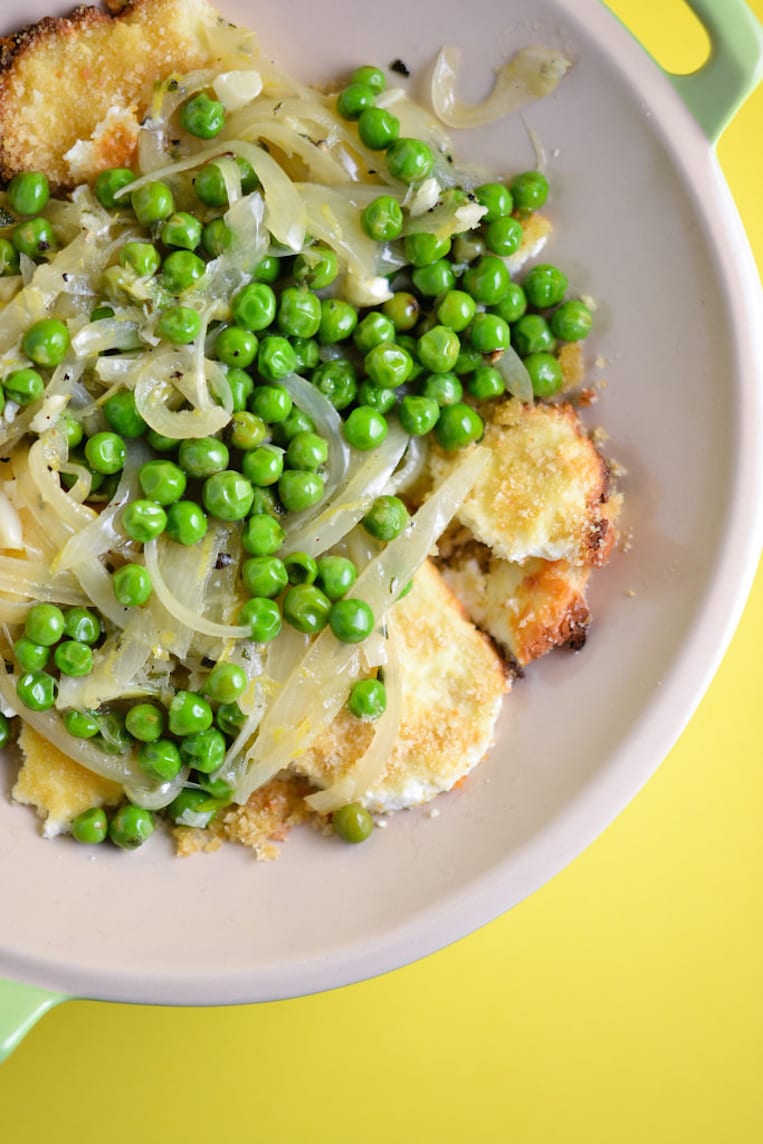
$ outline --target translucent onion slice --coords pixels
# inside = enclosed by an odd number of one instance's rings
[[[308,231],[313,237],[334,249],[348,271],[361,280],[376,279],[378,245],[363,232],[358,211],[344,196],[327,187],[310,183],[301,183],[296,185],[306,211]]]
[[[144,775],[135,781],[128,781],[124,783],[126,795],[133,804],[149,810],[159,810],[169,805],[184,787],[189,773],[189,768],[183,768],[173,780],[155,785],[148,783]]]
[[[139,349],[143,346],[138,331],[138,322],[124,321],[116,317],[102,319],[85,324],[73,337],[71,343],[73,351],[78,358],[96,357],[105,351],[118,350],[125,351]]]
[[[167,611],[181,623],[193,631],[225,640],[251,639],[251,632],[249,626],[222,624],[208,619],[199,612],[199,589],[203,587],[204,576],[199,577],[199,564],[189,577],[189,595],[194,598],[194,603],[188,604],[178,598],[170,589],[162,573],[159,560],[159,540],[151,540],[144,544],[143,550],[146,567],[150,574],[154,590]]]
[[[322,814],[328,814],[348,803],[363,800],[363,796],[374,787],[383,776],[399,734],[402,709],[402,674],[399,661],[394,649],[394,612],[386,617],[389,628],[388,651],[384,674],[387,705],[384,712],[374,725],[374,733],[368,748],[352,767],[327,788],[309,796],[305,800],[312,809]]]
[[[394,471],[389,481],[389,492],[394,495],[410,488],[423,473],[426,467],[428,452],[428,445],[425,439],[420,437],[412,437],[409,441],[404,456],[404,462],[402,466]]]
[[[495,368],[499,371],[504,381],[507,391],[522,402],[532,404],[534,400],[534,393],[530,376],[521,358],[513,347],[508,346],[494,363]]]
[[[62,547],[71,535],[82,528],[95,518],[96,514],[92,509],[71,499],[61,487],[58,475],[49,468],[49,459],[45,438],[38,438],[25,455],[23,450],[17,450],[13,460],[18,492],[26,506],[46,534],[57,547]]]
[[[72,573],[52,573],[50,566],[46,561],[27,559],[9,556],[0,556],[0,591],[16,596],[22,596],[33,600],[54,602],[75,605],[85,605],[88,601]]]
[[[324,498],[330,497],[344,479],[350,463],[351,451],[342,432],[342,417],[326,396],[306,379],[297,374],[291,374],[281,380],[280,384],[287,389],[295,404],[312,419],[318,433],[329,442],[329,451],[326,469],[326,478],[324,490]]]
[[[167,381],[156,381],[149,367],[142,370],[135,386],[135,396],[136,408],[147,424],[159,434],[178,440],[190,437],[214,436],[230,421],[230,413],[222,406],[205,403],[205,407],[182,410],[172,409],[166,404],[174,387]]]
[[[303,551],[316,557],[334,546],[348,533],[368,510],[374,498],[383,493],[408,444],[409,438],[399,425],[393,423],[383,444],[368,454],[360,454],[347,473],[347,478],[331,499],[321,505],[319,510],[307,518],[298,514],[289,522],[283,548],[284,553]]]
[[[0,491],[0,548],[14,550],[22,550],[24,546],[23,533],[21,519],[17,510],[5,492]]]
[[[497,120],[552,92],[571,66],[571,61],[559,52],[539,47],[531,47],[520,50],[499,70],[492,90],[487,98],[479,104],[465,105],[458,100],[456,93],[460,52],[455,46],[445,46],[440,51],[433,71],[431,89],[432,105],[439,119],[450,127],[461,129],[479,127]]]
[[[17,676],[0,669],[0,695],[5,703],[49,742],[70,758],[80,763],[90,771],[102,777],[124,785],[131,783],[145,783],[145,775],[141,772],[133,753],[114,755],[105,753],[91,741],[74,738],[67,732],[59,715],[53,710],[41,712],[30,710],[20,703],[16,694]]]
[[[335,716],[345,701],[353,680],[358,678],[361,660],[358,646],[339,643],[329,629],[324,629],[292,672],[285,686],[270,707],[248,756],[251,766],[235,792],[235,802],[245,803],[250,794],[304,753]],[[417,512],[405,532],[387,545],[383,552],[364,569],[348,595],[368,602],[378,624],[398,597],[400,591],[428,556],[439,537],[481,475],[489,458],[489,451],[477,445],[465,453],[458,466]]]

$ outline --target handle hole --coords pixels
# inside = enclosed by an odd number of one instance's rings
[[[669,72],[680,75],[689,74],[699,69],[709,58],[711,45],[710,39],[702,23],[684,0],[663,0],[659,7],[659,20],[655,19],[655,6],[643,4],[643,0],[607,0],[608,6],[630,29],[660,65]]]

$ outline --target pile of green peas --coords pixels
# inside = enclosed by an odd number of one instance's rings
[[[506,263],[522,246],[525,221],[546,202],[549,188],[543,173],[528,170],[507,181],[441,191],[441,201],[454,207],[474,199],[486,209],[478,228],[450,236],[410,228],[398,195],[381,191],[360,213],[360,227],[375,243],[396,245],[406,267],[390,276],[391,297],[379,306],[357,307],[341,295],[341,265],[334,249],[311,239],[296,256],[272,250],[250,268],[250,281],[229,298],[229,316],[211,327],[206,350],[224,368],[234,412],[222,434],[179,441],[159,435],[141,418],[131,389],[116,389],[102,404],[102,426],[92,433],[69,411],[59,419],[72,458],[90,470],[92,504],[110,500],[125,463],[130,440],[141,438],[153,455],[139,470],[140,495],[124,506],[117,523],[135,548],[162,535],[185,547],[203,541],[211,518],[238,525],[245,554],[240,577],[248,597],[237,619],[258,643],[275,639],[285,623],[309,635],[328,627],[342,642],[360,642],[372,632],[376,620],[365,601],[347,596],[359,573],[349,558],[281,552],[287,515],[319,505],[325,490],[325,469],[331,446],[281,383],[294,372],[308,379],[341,414],[342,435],[353,450],[371,451],[385,440],[392,417],[413,437],[431,437],[448,452],[478,441],[485,429],[480,405],[505,396],[505,383],[496,363],[510,345],[522,357],[537,398],[552,398],[564,385],[558,347],[587,337],[593,317],[584,300],[568,296],[568,278],[553,264],[536,265],[516,282]],[[127,168],[106,169],[92,188],[101,207],[143,227],[144,237],[126,240],[105,272],[90,321],[114,317],[140,283],[160,338],[173,345],[191,344],[203,329],[199,310],[207,264],[229,250],[234,238],[224,217],[229,204],[223,170],[214,159],[174,181],[141,181]],[[173,822],[207,823],[232,795],[226,784],[210,780],[244,717],[236,702],[245,687],[226,696],[177,692],[186,714],[203,712],[203,727],[151,702],[104,713],[67,711],[63,723],[74,737],[95,738],[110,750],[132,745],[148,779],[169,781],[190,765],[192,782],[167,811]],[[75,614],[44,603],[33,608],[14,650],[20,670],[18,697],[32,711],[54,706],[58,675],[91,671],[93,648],[101,637],[101,620],[89,612],[99,631],[90,640],[72,634]],[[376,103],[387,82],[379,67],[356,68],[336,98],[337,113],[355,126],[361,144],[383,157],[389,177],[402,187],[420,184],[437,166],[427,142],[401,137],[398,118]],[[18,274],[22,253],[38,262],[54,257],[59,241],[44,212],[51,194],[44,174],[23,171],[7,187],[7,204],[16,219],[0,233],[0,276]],[[31,323],[21,342],[31,365],[9,371],[1,380],[0,400],[27,406],[42,398],[51,372],[68,358],[71,337],[66,322],[53,316]],[[206,91],[183,103],[177,115],[182,132],[205,141],[217,137],[225,126],[225,109]],[[113,596],[125,608],[143,606],[153,594],[150,574],[138,556],[113,570]],[[410,523],[407,508],[398,497],[380,496],[361,523],[381,543],[399,536]],[[359,719],[378,719],[387,705],[383,679],[373,677],[354,684],[347,705]],[[370,833],[370,818],[357,806],[334,814],[335,831],[351,842]],[[250,163],[236,155],[244,195],[260,186]],[[91,808],[104,838],[113,834],[101,808]]]

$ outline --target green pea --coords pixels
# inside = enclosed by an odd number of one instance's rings
[[[362,111],[358,119],[358,130],[361,141],[371,150],[384,150],[399,137],[400,121],[386,109],[374,107],[368,107]]]
[[[424,232],[418,232],[407,235],[404,240],[403,249],[406,258],[411,265],[417,268],[429,266],[445,258],[451,249],[451,238],[442,238],[435,234]]]
[[[337,639],[345,643],[359,643],[368,638],[375,626],[375,621],[372,609],[365,601],[353,598],[346,598],[332,603],[328,617],[328,624]]]
[[[527,308],[527,299],[522,286],[514,282],[510,282],[507,291],[497,304],[492,308],[492,312],[496,314],[511,324],[523,316]]]
[[[382,313],[389,318],[398,332],[404,332],[414,328],[420,316],[420,305],[415,295],[404,291],[396,293],[382,304]]]
[[[226,470],[215,474],[205,480],[202,489],[202,503],[208,513],[217,519],[230,522],[244,519],[250,511],[253,499],[253,491],[251,483],[240,473],[234,470]]]
[[[27,709],[34,711],[45,711],[54,707],[57,689],[56,679],[44,671],[28,671],[19,677],[16,687],[16,693],[19,700]]]
[[[295,280],[300,284],[308,287],[313,290],[320,290],[332,284],[338,275],[338,259],[336,254],[331,248],[317,244],[299,253],[294,260],[292,271]]]
[[[426,370],[436,373],[451,372],[456,362],[460,349],[460,342],[457,334],[451,329],[442,325],[436,325],[421,336],[417,342],[417,353],[420,361]]]
[[[111,168],[100,172],[96,178],[94,186],[95,195],[101,205],[105,208],[111,210],[121,206],[127,206],[130,200],[128,195],[117,197],[118,193],[136,179],[133,172],[126,168]]]
[[[210,162],[201,167],[194,180],[194,190],[199,199],[206,205],[212,207],[228,207],[228,197],[224,178],[218,162]],[[236,162],[240,168],[242,184],[241,189],[244,194],[248,194],[257,187],[258,181],[256,175],[248,161],[237,155]]]
[[[523,230],[520,222],[511,216],[507,216],[495,220],[487,225],[485,232],[485,241],[488,249],[495,254],[505,257],[511,256],[520,249],[523,239]]]
[[[282,629],[282,617],[277,604],[272,598],[253,597],[242,606],[238,616],[238,623],[245,626],[249,626],[251,638],[258,643],[266,643],[275,639]]]
[[[252,332],[237,326],[230,326],[222,329],[218,335],[215,344],[215,353],[219,360],[227,365],[244,369],[253,363],[256,357],[259,343],[256,335]]]
[[[264,282],[268,284],[274,284],[281,275],[282,267],[282,263],[280,258],[274,255],[266,255],[253,267],[250,273],[254,281]]]
[[[352,334],[352,341],[356,343],[356,347],[361,353],[365,353],[384,342],[395,342],[395,324],[391,319],[376,310],[372,310],[355,328],[355,333]]]
[[[181,441],[178,454],[178,462],[180,466],[188,476],[196,478],[205,478],[222,471],[228,467],[229,459],[229,451],[224,442],[215,437],[208,436],[201,438],[187,438]]]
[[[124,244],[119,251],[119,259],[120,265],[130,268],[140,277],[148,277],[154,275],[161,264],[161,257],[158,250],[152,243],[144,241],[131,241]]]
[[[312,338],[319,330],[322,315],[321,301],[317,295],[301,287],[288,287],[282,291],[279,303],[277,323],[282,332],[290,338]]]
[[[386,162],[388,171],[392,177],[406,183],[418,182],[426,178],[431,172],[434,161],[432,151],[426,143],[420,140],[401,137],[392,142],[386,150]]]
[[[206,270],[206,263],[193,250],[174,250],[164,261],[162,268],[162,280],[165,287],[173,294],[180,294],[201,280]]]
[[[265,487],[275,484],[279,480],[284,468],[284,454],[282,449],[271,444],[263,444],[252,450],[244,453],[242,460],[242,471],[245,477],[254,485]]]
[[[286,338],[276,335],[266,335],[259,344],[257,359],[257,369],[260,375],[267,381],[278,381],[294,372],[296,364],[296,356],[290,344]]]
[[[85,445],[85,456],[90,467],[95,471],[106,475],[110,475],[122,471],[126,458],[126,448],[123,440],[119,435],[111,432],[101,432],[88,439]]]
[[[332,603],[322,591],[314,585],[301,584],[291,587],[284,597],[283,606],[283,618],[293,627],[306,634],[316,633],[326,626]]]
[[[457,375],[451,372],[436,374],[427,374],[420,383],[420,392],[422,396],[436,401],[439,406],[451,405],[462,400],[463,392],[463,386]]]
[[[267,328],[275,320],[277,305],[276,296],[271,286],[263,282],[253,282],[245,286],[235,294],[231,300],[231,312],[236,325],[251,331],[258,332]]]
[[[50,654],[50,647],[43,644],[39,644],[24,635],[14,642],[13,647],[14,656],[18,665],[26,672],[39,671],[45,668],[49,660]]]
[[[290,440],[300,432],[314,432],[316,427],[312,419],[295,405],[286,419],[274,426],[273,439],[283,446],[287,446]]]
[[[386,711],[386,690],[383,682],[375,678],[370,678],[358,681],[352,686],[348,700],[348,708],[356,717],[370,721],[377,719]]]
[[[464,291],[450,288],[439,303],[436,312],[439,323],[457,332],[461,332],[467,327],[474,317],[476,312],[476,303],[472,296]]]
[[[166,512],[167,522],[165,528],[166,535],[175,542],[187,546],[193,546],[205,537],[208,527],[207,518],[201,507],[193,501],[181,500],[169,505]]]
[[[13,212],[23,215],[36,215],[41,213],[47,204],[50,196],[50,189],[48,179],[44,173],[32,171],[23,171],[14,175],[7,187],[7,194],[8,204]]]
[[[553,354],[546,352],[528,354],[523,360],[531,381],[534,394],[542,398],[553,396],[563,387],[563,370],[558,360]]]
[[[233,412],[241,412],[246,409],[248,400],[254,390],[254,382],[252,378],[245,370],[234,366],[227,369],[226,376],[231,393]]]
[[[263,419],[250,411],[242,410],[234,413],[231,419],[230,428],[230,441],[234,448],[245,450],[253,448],[263,442],[267,437],[268,429]]]
[[[49,252],[54,252],[57,246],[53,229],[49,221],[41,216],[27,220],[14,228],[11,237],[14,246],[19,253],[34,259],[40,258]]]
[[[176,345],[187,345],[200,335],[201,327],[201,318],[197,311],[189,307],[180,305],[173,305],[163,312],[156,327],[159,336]]]
[[[90,314],[90,321],[97,321],[112,318],[115,316],[115,312],[112,306],[108,305],[101,305],[94,307]]]
[[[377,67],[373,65],[362,65],[355,69],[351,76],[351,83],[355,83],[362,84],[368,87],[377,95],[386,89],[386,78],[383,72]]]
[[[484,312],[476,314],[469,331],[469,340],[474,349],[483,354],[488,354],[505,349],[510,345],[510,329],[508,323],[495,314]]]
[[[144,543],[156,538],[165,530],[167,523],[167,515],[163,507],[156,502],[145,498],[139,498],[130,502],[123,510],[121,516],[121,522],[123,530],[130,539]]]
[[[292,409],[292,399],[287,389],[278,385],[259,385],[254,391],[250,400],[251,411],[259,417],[267,424],[276,424],[285,421]]]
[[[244,550],[250,554],[257,556],[272,555],[279,549],[285,537],[285,533],[278,520],[266,513],[257,513],[250,516],[245,523],[241,539]]]
[[[244,561],[241,567],[242,578],[245,586],[250,595],[268,598],[275,598],[285,588],[289,580],[288,574],[283,561],[274,556],[254,556]]]
[[[515,207],[522,212],[532,212],[544,205],[548,197],[549,187],[546,177],[539,171],[530,171],[518,175],[512,180],[510,187]]]
[[[166,183],[158,180],[143,184],[131,193],[130,200],[133,211],[140,223],[145,227],[149,227],[170,217],[175,212],[175,203],[171,189]]]
[[[290,467],[295,469],[310,470],[318,469],[325,464],[328,458],[328,443],[323,437],[311,432],[303,432],[295,435],[289,443],[286,454],[286,459]]]
[[[317,503],[323,498],[325,481],[322,475],[313,471],[306,471],[294,469],[285,470],[278,482],[278,494],[282,504],[287,511],[299,512]]]
[[[363,451],[374,449],[384,441],[388,432],[388,425],[383,414],[368,405],[361,405],[352,410],[342,427],[343,433],[347,441],[353,448]]]
[[[190,251],[194,251],[199,246],[202,236],[202,222],[189,212],[181,211],[172,214],[162,225],[160,232],[161,241],[168,246],[175,247]]]
[[[401,401],[398,415],[402,428],[412,436],[421,437],[429,433],[434,427],[439,417],[440,407],[436,399],[427,396],[406,394]]]
[[[294,552],[285,557],[283,562],[286,570],[289,583],[293,585],[298,584],[311,584],[315,582],[318,570],[316,560],[308,554],[303,552]]]
[[[413,363],[410,354],[397,343],[382,342],[369,351],[364,357],[364,368],[369,378],[377,385],[384,387],[395,388],[405,383],[410,377]]]
[[[353,803],[339,808],[332,814],[332,825],[335,832],[344,842],[351,844],[359,844],[368,839],[372,833],[374,828],[373,820],[368,811],[359,804]]]
[[[487,208],[483,221],[488,223],[505,216],[510,215],[513,209],[513,198],[509,189],[503,184],[496,182],[482,184],[474,189],[474,194],[479,204]]]
[[[313,385],[330,400],[336,409],[342,410],[352,403],[356,396],[357,390],[357,374],[355,368],[349,360],[339,358],[322,363],[313,373],[311,380]]]
[[[186,488],[186,475],[182,468],[173,462],[167,460],[157,459],[143,463],[138,473],[138,482],[145,496],[163,506],[170,505],[181,498]]]
[[[532,353],[552,351],[555,346],[555,339],[549,323],[542,315],[534,314],[524,314],[511,328],[511,336],[513,345],[521,357],[525,357]]]
[[[412,276],[413,283],[418,292],[425,297],[437,297],[449,291],[453,291],[456,279],[451,263],[446,259],[442,259],[432,264],[414,270]]]
[[[160,739],[164,731],[165,725],[165,716],[163,710],[151,703],[143,702],[132,705],[125,717],[125,726],[130,735],[139,742],[146,743],[153,743]]]
[[[585,303],[579,300],[570,300],[561,304],[552,314],[550,320],[551,332],[563,341],[572,342],[583,340],[590,331],[593,319],[592,311]]]
[[[61,609],[53,604],[41,603],[33,606],[27,614],[24,625],[24,635],[34,643],[47,647],[51,647],[58,642],[64,633],[65,627],[65,616]]]
[[[63,640],[56,648],[54,654],[55,665],[62,674],[73,677],[81,677],[89,674],[93,667],[93,652],[89,646],[76,640]]]
[[[103,412],[110,429],[124,438],[133,439],[142,436],[147,431],[147,424],[136,408],[135,396],[132,390],[119,390],[108,398],[103,405]]]
[[[461,350],[456,361],[453,368],[453,372],[460,377],[472,373],[483,364],[483,355],[473,348],[462,346]]]
[[[555,306],[562,302],[568,286],[568,280],[565,274],[555,266],[548,264],[541,264],[533,267],[528,273],[524,282],[524,288],[527,299],[530,305],[537,309],[547,309]]]
[[[149,778],[161,781],[170,781],[177,776],[182,766],[182,761],[179,749],[172,740],[164,739],[157,740],[142,743],[137,753],[137,760],[140,767]]]
[[[498,370],[490,366],[480,366],[470,378],[468,384],[469,393],[478,400],[488,400],[502,396],[505,392],[505,384],[502,376]]]
[[[94,717],[98,720],[100,738],[99,745],[102,750],[108,754],[117,755],[123,755],[133,747],[124,723],[124,718],[119,712],[107,712],[103,713],[93,712]]]
[[[356,581],[358,573],[355,564],[347,558],[337,555],[330,554],[319,558],[317,562],[317,584],[332,603],[342,598]]]
[[[222,704],[218,707],[215,718],[216,725],[225,735],[232,738],[236,736],[246,721],[246,717],[236,702],[228,704]]]
[[[23,368],[12,372],[4,379],[3,386],[5,398],[22,406],[30,404],[38,400],[43,396],[45,389],[45,383],[41,375],[35,370],[31,368]]]
[[[169,805],[166,812],[173,823],[198,829],[205,829],[212,820],[220,807],[220,802],[206,791],[190,788],[184,788]]]
[[[64,432],[67,445],[70,451],[76,449],[81,442],[84,434],[81,423],[69,413],[65,413],[57,420],[57,427]]]
[[[94,738],[99,732],[100,728],[98,720],[90,711],[74,709],[70,709],[63,714],[63,726],[72,737],[86,739]]]
[[[459,402],[442,409],[440,417],[435,428],[435,435],[438,442],[445,450],[451,451],[462,447],[480,438],[484,431],[484,424],[481,417],[471,406]]]
[[[72,821],[71,826],[72,835],[78,842],[86,844],[101,844],[108,836],[108,820],[105,810],[101,807],[92,807],[76,816]]]
[[[181,106],[179,119],[181,127],[190,134],[198,138],[207,139],[213,138],[219,134],[225,124],[225,110],[222,103],[213,99],[205,92],[200,92],[187,101]]]
[[[151,811],[126,803],[121,806],[116,812],[109,823],[109,839],[116,845],[122,849],[131,850],[136,849],[145,843],[155,830],[155,823],[154,816]]]
[[[509,272],[501,258],[494,255],[486,255],[465,271],[463,278],[464,289],[474,298],[476,302],[488,306],[492,306],[499,302],[508,291],[510,283]]]
[[[347,302],[339,298],[330,298],[321,300],[321,320],[317,336],[319,341],[323,345],[331,345],[350,337],[354,330],[358,320],[357,310]]]
[[[70,341],[68,328],[64,322],[58,319],[41,319],[36,322],[27,330],[22,339],[22,347],[24,354],[37,365],[41,365],[45,367],[55,367],[63,361],[69,348]]]
[[[170,702],[168,718],[168,725],[171,733],[178,736],[182,736],[207,730],[213,723],[213,711],[207,699],[202,695],[196,692],[184,690],[178,690]]]
[[[373,200],[364,209],[361,215],[361,225],[365,235],[378,242],[388,242],[394,240],[400,235],[403,225],[403,214],[399,202],[392,195],[382,195]]]
[[[216,258],[228,251],[232,248],[234,240],[233,231],[228,227],[223,218],[215,218],[206,223],[202,230],[201,245],[205,253],[212,258]]]
[[[381,387],[366,378],[357,389],[357,400],[360,405],[369,407],[382,415],[389,413],[395,406],[397,402],[397,394],[395,390]]]
[[[72,607],[65,614],[64,634],[70,638],[91,645],[97,643],[101,634],[101,624],[97,615],[89,609],[82,607]]]
[[[6,277],[18,275],[20,271],[20,258],[19,253],[11,241],[5,238],[0,238],[0,277]]]
[[[376,498],[361,522],[365,530],[376,539],[387,541],[394,539],[404,531],[410,523],[410,515],[404,503],[398,497],[391,495],[383,495]]]
[[[357,120],[363,111],[373,106],[376,96],[375,90],[363,83],[351,83],[341,90],[336,100],[336,110],[341,117],[348,120]]]
[[[116,601],[124,606],[141,606],[147,602],[152,592],[152,585],[150,575],[145,567],[136,563],[128,563],[115,571],[112,577],[113,591]]]
[[[188,735],[183,738],[180,745],[182,759],[200,773],[212,773],[220,767],[224,760],[227,748],[225,737],[219,729],[211,727],[206,730]]]

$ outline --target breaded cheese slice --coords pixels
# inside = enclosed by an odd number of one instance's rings
[[[522,667],[557,647],[566,646],[577,650],[584,644],[590,619],[586,591],[591,572],[590,566],[570,564],[566,561],[547,561],[531,557],[523,566],[494,557],[482,546],[473,544],[459,552],[442,570],[444,579],[478,626],[485,631]]]
[[[107,5],[113,15],[94,7],[77,7],[68,18],[46,18],[16,34],[0,40],[0,177],[8,179],[19,170],[43,170],[54,185],[65,187],[92,180],[104,167],[133,165],[139,120],[149,104],[155,83],[171,74],[213,64],[208,32],[221,18],[205,0],[112,0]],[[72,151],[74,170],[65,157]]]
[[[483,476],[459,509],[456,519],[497,556],[516,564],[534,557],[550,561],[565,560],[574,565],[586,564],[601,565],[608,559],[615,537],[613,522],[618,502],[609,499],[609,467],[590,439],[575,409],[570,404],[528,405],[511,398],[493,409],[481,443],[490,450],[490,460]],[[447,477],[461,456],[435,447],[430,456],[430,467],[435,486]]]
[[[22,723],[17,744],[24,759],[10,796],[17,802],[33,806],[44,820],[43,832],[46,837],[52,837],[69,829],[73,817],[93,806],[115,806],[123,799],[123,790],[120,785],[93,773],[65,755],[27,724]]]
[[[487,638],[467,619],[462,608],[431,561],[417,572],[411,592],[395,605],[395,633],[397,657],[402,675],[402,710],[398,735],[382,778],[359,801],[375,812],[390,812],[419,805],[452,788],[482,760],[492,744],[502,699],[509,687],[505,666]],[[356,718],[345,707],[318,741],[291,766],[318,788],[326,788],[354,766],[371,742],[374,725]]]

